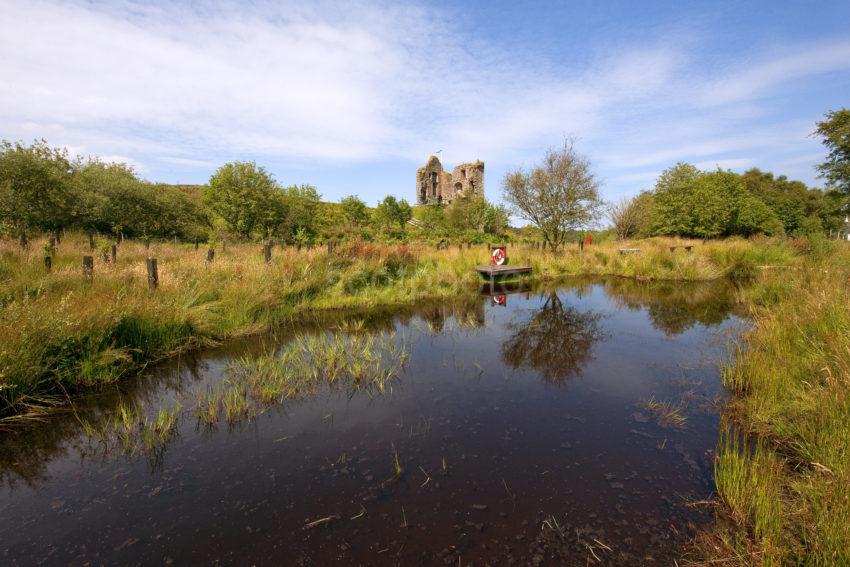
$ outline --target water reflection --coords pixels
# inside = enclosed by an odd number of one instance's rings
[[[526,322],[508,324],[510,335],[502,346],[502,358],[512,368],[528,367],[537,370],[546,382],[561,383],[570,377],[576,375],[591,358],[593,345],[604,336],[599,327],[600,315],[591,311],[581,312],[575,308],[564,304],[556,292],[551,291],[544,294],[545,300],[542,306]]]
[[[0,436],[0,477],[10,488],[0,494],[5,563],[141,563],[330,564],[529,564],[549,560],[554,564],[584,564],[596,554],[607,564],[672,563],[693,523],[703,519],[682,501],[706,498],[711,489],[711,449],[716,439],[717,417],[687,405],[687,428],[664,429],[648,418],[640,403],[645,399],[672,400],[684,394],[713,397],[720,389],[712,359],[721,348],[708,324],[723,321],[734,307],[734,288],[719,285],[643,284],[621,280],[576,279],[565,283],[505,288],[479,294],[399,308],[319,316],[278,332],[181,358],[83,400],[73,410]],[[362,343],[393,332],[410,338],[410,358],[382,394],[365,388],[350,390],[338,381],[369,356],[358,353],[343,356],[335,341]],[[150,455],[98,443],[96,433],[81,424],[113,419],[125,408],[139,408],[131,423],[154,423],[160,409],[177,406],[183,407],[173,434]],[[335,387],[306,388],[295,398],[278,391],[276,376],[298,366],[279,354],[300,340],[316,340],[308,367],[325,367],[322,360],[346,362]],[[235,416],[210,427],[198,420],[199,394],[225,385],[247,383],[246,400],[266,395],[270,402],[243,416],[238,405],[216,407]],[[251,375],[240,381],[239,367]],[[508,379],[520,371],[527,379]]]
[[[698,283],[668,282],[641,282],[623,279],[611,279],[606,281],[605,292],[620,305],[631,310],[646,310],[654,327],[670,336],[681,334],[697,324],[708,326],[720,324],[736,309],[735,287],[728,279]]]

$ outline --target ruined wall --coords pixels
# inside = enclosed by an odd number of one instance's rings
[[[454,168],[452,173],[445,172],[437,156],[430,156],[428,161],[424,167],[418,169],[416,173],[416,203],[421,204],[450,204],[455,198],[473,194],[484,195],[484,163],[480,161],[461,164]]]

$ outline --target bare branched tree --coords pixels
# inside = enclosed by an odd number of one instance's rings
[[[592,172],[589,160],[576,151],[573,141],[567,139],[562,149],[551,149],[547,151],[542,163],[528,172],[521,169],[508,173],[503,180],[504,198],[516,215],[534,224],[541,232],[550,249],[555,252],[564,242],[571,231],[587,227],[601,216],[604,205],[599,193],[599,184]]]
[[[639,212],[636,206],[636,197],[622,197],[622,198],[609,204],[609,214],[618,238],[624,240],[633,237],[637,232],[640,221]]]

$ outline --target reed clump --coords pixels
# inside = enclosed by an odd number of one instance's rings
[[[272,405],[308,396],[324,385],[334,388],[341,388],[348,392],[361,391],[377,395],[385,394],[391,387],[391,383],[401,375],[409,355],[410,346],[406,338],[392,332],[383,334],[329,333],[318,335],[299,335],[276,352],[260,356],[240,358],[229,367],[227,377],[214,389],[210,387],[198,396],[195,413],[198,420],[208,425],[215,425],[222,416],[230,424],[259,414]]]

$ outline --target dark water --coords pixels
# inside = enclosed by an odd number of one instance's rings
[[[670,564],[696,529],[710,520],[707,510],[687,504],[712,495],[712,451],[717,439],[720,362],[729,336],[742,325],[731,309],[734,290],[727,284],[644,284],[617,280],[571,282],[561,287],[507,294],[503,306],[484,294],[399,311],[359,315],[363,332],[394,333],[408,342],[410,355],[404,371],[385,395],[324,387],[314,396],[277,405],[253,419],[210,428],[197,422],[189,400],[208,383],[219,382],[230,359],[262,355],[288,340],[286,333],[183,358],[81,403],[76,413],[61,414],[31,429],[4,434],[0,443],[0,558],[3,564],[273,564],[277,565],[376,564],[645,564]],[[131,400],[152,411],[176,399],[184,399],[176,436],[162,449],[130,455],[84,435],[79,421],[91,415],[109,415],[119,402]],[[686,421],[681,428],[660,420],[644,404],[651,399],[678,407]],[[317,334],[339,325],[306,321],[302,328]],[[311,529],[304,526],[322,518],[332,518]],[[395,476],[394,453],[404,472]]]

